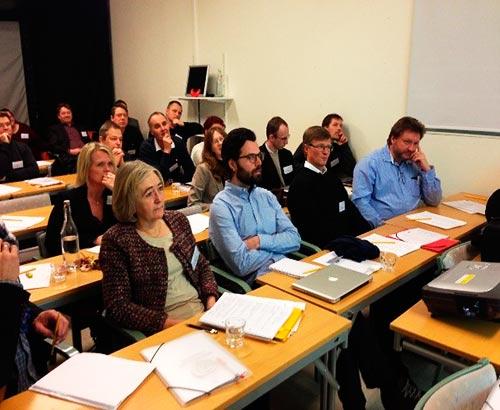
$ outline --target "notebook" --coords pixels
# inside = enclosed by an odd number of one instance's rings
[[[324,268],[292,284],[293,288],[318,297],[332,303],[336,303],[342,298],[356,289],[371,281],[372,275],[354,271],[334,264]]]
[[[464,221],[452,218],[426,211],[422,212],[414,213],[415,214],[406,215],[406,218],[412,220],[417,221],[444,229],[450,229],[465,225],[467,223]]]
[[[288,258],[283,258],[269,266],[270,269],[293,277],[298,278],[304,277],[321,268],[321,266],[305,262],[295,260]]]

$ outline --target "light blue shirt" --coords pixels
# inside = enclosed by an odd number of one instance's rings
[[[300,249],[300,237],[297,230],[284,213],[275,196],[271,192],[259,187],[249,190],[226,181],[225,189],[218,193],[214,199],[210,211],[209,236],[220,255],[233,273],[244,278],[249,283],[253,281],[255,277],[267,272],[270,264],[283,258],[285,254]],[[245,239],[258,234],[260,241],[260,248],[256,250],[249,250],[244,242]]]
[[[375,227],[381,224],[388,219],[407,212],[416,208],[423,202],[428,205],[437,206],[441,200],[442,194],[441,184],[433,167],[425,173],[414,163],[410,161],[406,161],[399,164],[394,161],[387,145],[386,146],[375,151],[358,162],[354,170],[352,200],[364,217]]]

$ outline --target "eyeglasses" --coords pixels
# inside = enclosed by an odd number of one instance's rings
[[[257,153],[259,154],[252,153],[242,156],[241,156],[237,159],[246,159],[251,162],[256,164],[257,158],[262,162],[263,158],[263,156],[262,152]]]
[[[311,144],[308,144],[310,147],[318,149],[323,151],[326,150],[331,152],[332,150],[332,145],[330,144],[326,145],[322,144],[315,145]]]

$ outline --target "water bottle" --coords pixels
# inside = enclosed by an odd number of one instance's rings
[[[78,258],[80,248],[79,247],[79,240],[77,228],[72,218],[70,202],[69,200],[64,200],[64,222],[61,231],[61,246],[64,263],[69,273],[70,272],[76,272],[76,261]]]

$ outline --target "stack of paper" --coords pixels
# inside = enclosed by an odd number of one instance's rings
[[[455,219],[433,213],[426,211],[415,213],[414,214],[406,215],[406,218],[417,221],[444,229],[450,229],[461,226],[466,225],[465,221]]]
[[[59,180],[53,178],[47,177],[39,177],[41,178],[36,178],[24,181],[31,185],[42,186],[44,187],[47,186],[62,184],[63,182]]]
[[[448,238],[448,236],[446,235],[434,232],[420,228],[414,228],[406,230],[390,235],[394,238],[402,241],[416,244],[420,246],[428,244],[443,239]]]
[[[153,370],[155,366],[149,363],[131,360],[95,353],[80,353],[67,360],[33,385],[30,390],[67,400],[103,409],[115,409],[135,390]]]
[[[46,264],[30,265],[22,265],[20,268],[20,273],[19,278],[22,285],[25,290],[40,288],[45,288],[50,286],[51,275],[52,271],[51,264],[44,263]]]
[[[99,254],[100,252],[100,245],[97,245],[91,248],[86,249],[86,251],[91,252],[89,253]]]
[[[156,372],[176,398],[183,405],[197,398],[208,394],[218,388],[238,381],[250,375],[250,371],[230,353],[204,332],[194,332],[169,342],[142,350],[141,355],[156,366]]]
[[[193,235],[195,235],[202,232],[207,229],[208,229],[209,225],[209,216],[201,213],[196,213],[198,214],[194,214],[187,216]]]
[[[314,262],[321,264],[324,266],[328,266],[332,264],[335,264],[354,271],[368,275],[372,274],[382,268],[382,264],[378,262],[371,260],[365,260],[361,262],[357,262],[346,258],[338,257],[334,251],[332,251],[315,259],[314,258]]]
[[[296,278],[299,278],[307,276],[313,272],[321,269],[321,266],[316,265],[300,261],[295,260],[288,258],[283,258],[276,262],[275,262],[269,266],[270,269]]]
[[[22,188],[18,187],[13,187],[8,185],[2,184],[0,184],[0,195],[5,196],[3,195],[8,195],[15,192],[19,191]]]
[[[485,211],[486,205],[476,202],[468,200],[459,200],[455,201],[446,201],[442,203],[454,208],[458,209],[470,214],[478,213],[479,214],[485,215]]]
[[[0,218],[5,224],[8,230],[14,233],[28,228],[37,224],[43,221],[45,217],[16,216],[2,215]]]
[[[419,249],[420,245],[404,242],[403,241],[387,237],[377,234],[371,234],[361,239],[367,240],[378,247],[381,252],[391,252],[395,254],[400,257]]]
[[[213,307],[201,316],[200,322],[216,328],[224,329],[226,320],[231,317],[237,317],[245,320],[245,335],[269,341],[276,337],[280,329],[294,313],[295,309],[305,310],[306,302],[298,302],[267,298],[248,295],[234,294],[225,292],[219,299]]]

